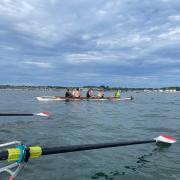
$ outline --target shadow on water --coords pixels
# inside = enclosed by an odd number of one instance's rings
[[[124,166],[125,170],[123,171],[119,171],[117,170],[109,172],[96,172],[93,176],[92,174],[91,179],[100,179],[109,180],[113,180],[119,176],[122,176],[127,175],[131,172],[129,171],[133,172],[133,173],[142,168],[149,168],[148,163],[152,162],[148,159],[153,156],[153,153],[163,150],[164,148],[168,148],[172,145],[171,144],[163,143],[159,142],[155,144],[158,146],[152,150],[153,151],[148,154],[146,154],[139,157],[137,157],[136,165],[131,165],[133,166],[126,165]]]

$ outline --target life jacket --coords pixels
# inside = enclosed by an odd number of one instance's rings
[[[121,95],[121,94],[119,90],[115,93],[115,97],[120,97]]]

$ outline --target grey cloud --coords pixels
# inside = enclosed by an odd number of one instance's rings
[[[90,1],[78,0],[67,1],[63,0],[51,0],[47,1],[41,0],[4,0],[0,2],[0,58],[0,65],[4,68],[1,74],[0,82],[4,82],[2,75],[7,74],[7,81],[16,82],[15,77],[22,82],[49,83],[59,84],[67,82],[75,84],[82,84],[86,82],[95,83],[97,73],[99,78],[98,83],[103,82],[109,83],[113,77],[112,84],[123,83],[123,78],[130,85],[136,83],[140,85],[151,83],[144,80],[151,77],[155,83],[152,85],[158,85],[158,81],[161,81],[161,85],[168,83],[161,80],[166,70],[174,75],[168,77],[168,81],[172,83],[177,83],[173,69],[179,66],[179,44],[180,36],[179,25],[180,1],[156,0],[149,1],[145,0],[121,0],[113,0],[109,1],[103,0],[94,0]],[[140,80],[139,81],[129,77],[137,76]],[[158,78],[152,78],[152,74],[156,74]],[[33,68],[39,68],[39,72]],[[84,77],[79,75],[84,73]],[[70,78],[74,77],[74,81]]]

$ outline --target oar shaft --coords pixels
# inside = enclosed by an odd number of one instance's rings
[[[1,113],[0,116],[33,116],[35,114],[23,114],[11,113],[12,114],[8,113]]]
[[[65,153],[79,151],[89,150],[96,149],[106,148],[113,147],[123,146],[139,144],[143,144],[155,142],[155,140],[148,140],[144,141],[137,141],[123,142],[107,143],[94,144],[78,145],[65,146],[59,147],[46,148],[42,148],[42,155],[56,154],[61,153]]]
[[[5,160],[9,159],[8,158],[8,151],[6,150],[2,151],[0,153],[0,161]]]

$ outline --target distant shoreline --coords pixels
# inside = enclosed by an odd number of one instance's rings
[[[140,92],[177,92],[179,91],[180,93],[180,87],[171,87],[153,88],[133,88],[119,87],[101,86],[81,86],[83,87],[79,87],[82,90],[86,90],[90,88],[92,88],[94,90],[98,90],[103,89],[105,91],[114,91],[118,89],[122,91],[123,92],[131,91]],[[73,87],[57,86],[40,86],[22,85],[0,85],[0,90],[44,90],[49,91],[56,90],[54,91],[63,90],[67,88],[69,88],[73,89],[78,87]]]

